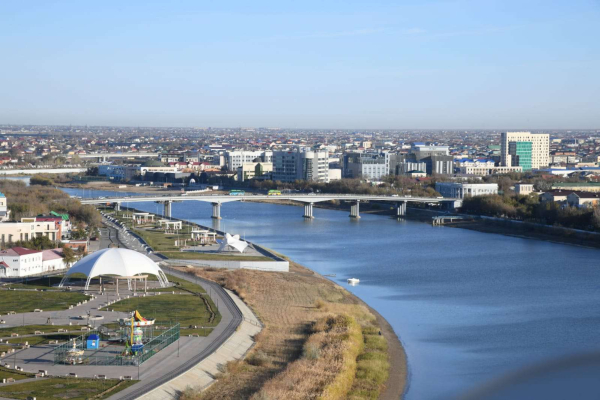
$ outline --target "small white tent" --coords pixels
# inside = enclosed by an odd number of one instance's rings
[[[225,248],[229,247],[242,253],[248,247],[248,243],[244,241],[240,240],[240,235],[233,235],[233,236],[228,233],[226,233],[224,238],[218,250],[219,252],[224,250]]]
[[[85,290],[89,290],[89,284],[91,279],[98,276],[114,275],[126,277],[144,274],[156,275],[161,287],[165,287],[168,283],[167,277],[159,266],[151,259],[145,255],[132,250],[121,248],[108,248],[93,253],[80,260],[69,269],[59,285],[61,288],[71,275],[78,273],[84,274],[87,278]]]

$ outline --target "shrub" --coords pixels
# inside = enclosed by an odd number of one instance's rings
[[[255,366],[262,366],[266,365],[269,361],[269,359],[268,355],[261,350],[257,350],[250,355],[247,360],[248,364]]]
[[[316,360],[320,358],[320,348],[316,345],[312,343],[307,343],[304,347],[302,357],[309,360]]]

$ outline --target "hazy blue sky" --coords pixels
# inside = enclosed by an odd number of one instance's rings
[[[0,123],[226,127],[247,126],[349,128],[600,128],[600,0],[401,1],[308,1],[105,1],[19,1],[0,2]]]

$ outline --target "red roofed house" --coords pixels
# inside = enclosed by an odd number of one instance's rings
[[[9,249],[0,251],[0,277],[21,277],[38,274],[45,272],[66,268],[62,258],[62,249],[40,250],[32,250],[21,247],[14,247]]]
[[[6,265],[4,272],[6,277],[19,277],[43,273],[42,258],[42,251],[29,249],[21,247],[15,247],[6,250],[0,251],[0,261]]]

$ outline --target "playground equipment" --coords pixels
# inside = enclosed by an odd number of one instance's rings
[[[73,343],[73,347],[67,351],[65,356],[64,363],[72,365],[84,363],[83,362],[84,349],[78,349],[76,340],[74,340]]]
[[[147,319],[141,316],[141,314],[137,310],[132,313],[132,317],[130,318],[124,319],[120,319],[119,321],[120,325],[128,326],[139,327],[154,325],[155,321],[155,319]]]
[[[134,355],[143,351],[144,345],[143,341],[144,331],[141,327],[148,327],[154,325],[155,320],[143,318],[137,310],[132,313],[132,317],[129,319],[120,319],[118,323],[129,328],[129,334],[125,341],[125,349],[122,355]]]

